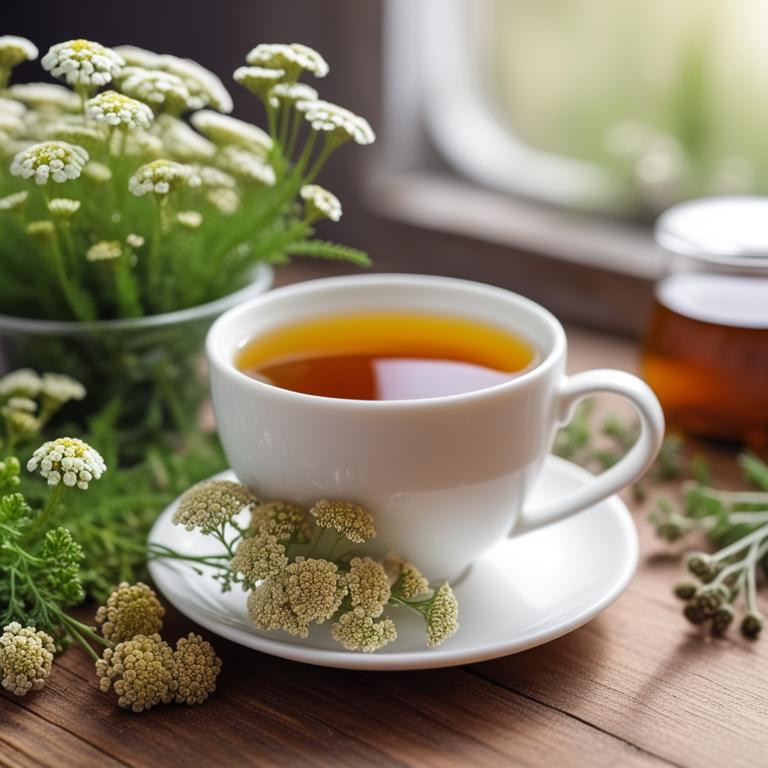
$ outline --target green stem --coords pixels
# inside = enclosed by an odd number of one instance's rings
[[[686,491],[693,490],[710,499],[728,503],[733,505],[738,504],[768,504],[768,493],[764,492],[744,491],[728,491],[716,489],[706,486],[701,486],[693,482],[685,483],[682,490]]]
[[[768,525],[766,525],[745,536],[722,549],[712,555],[713,562],[717,562],[736,554],[744,550],[755,541],[759,541],[768,536]]]
[[[28,536],[29,540],[34,540],[40,532],[44,530],[59,505],[64,488],[63,482],[61,480],[54,487],[43,510],[34,521],[28,532]]]

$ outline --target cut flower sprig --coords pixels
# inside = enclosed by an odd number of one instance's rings
[[[392,609],[409,608],[423,617],[426,627],[427,646],[438,646],[458,630],[458,602],[449,584],[445,583],[433,588],[415,565],[392,553],[382,563],[355,550],[376,536],[373,516],[365,508],[345,500],[321,499],[306,510],[285,501],[259,501],[248,488],[232,481],[210,480],[196,485],[181,497],[172,522],[214,538],[224,551],[203,555],[187,555],[157,544],[149,544],[150,558],[185,560],[201,575],[212,573],[225,592],[237,584],[248,593],[248,614],[255,627],[268,631],[281,630],[295,636],[307,637],[313,624],[331,623],[331,636],[347,650],[369,652],[380,650],[398,637]]]
[[[77,39],[54,45],[41,59],[42,67],[64,84],[4,84],[17,64],[37,56],[35,45],[22,38],[0,37],[0,170],[0,230],[5,258],[0,259],[0,302],[6,311],[22,316],[86,321],[157,314],[206,303],[245,285],[259,261],[281,263],[296,255],[342,259],[366,266],[368,257],[360,251],[314,238],[319,221],[339,221],[342,206],[334,195],[318,186],[315,179],[332,154],[345,143],[369,144],[375,139],[367,120],[325,100],[300,77],[325,77],[329,66],[318,52],[300,44],[259,44],[233,78],[262,102],[268,130],[229,116],[233,101],[219,78],[195,62],[128,46],[112,49],[95,41]],[[95,257],[108,251],[92,249],[101,243],[111,244],[110,258]]]

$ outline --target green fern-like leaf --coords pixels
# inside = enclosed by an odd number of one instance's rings
[[[291,255],[295,255],[330,259],[350,262],[362,267],[368,267],[371,263],[369,256],[363,251],[327,241],[315,240],[306,240],[293,243],[286,248],[286,252]]]

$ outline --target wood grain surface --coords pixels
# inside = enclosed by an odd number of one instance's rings
[[[494,661],[455,669],[402,673],[364,673],[312,667],[277,659],[210,636],[225,663],[217,692],[200,707],[167,706],[139,715],[125,713],[98,691],[90,660],[76,647],[60,657],[47,687],[22,699],[0,694],[0,765],[7,766],[239,766],[559,766],[762,766],[768,763],[768,638],[751,644],[733,631],[728,638],[713,640],[686,624],[670,589],[683,573],[677,555],[654,539],[641,508],[633,506],[641,538],[641,563],[636,577],[626,593],[603,614],[579,630],[539,648]],[[572,371],[598,366],[634,368],[634,345],[606,336],[572,329],[570,367]],[[738,477],[731,452],[708,449],[716,480],[732,486]],[[166,634],[171,638],[196,627],[169,608]],[[92,608],[80,614],[90,620]]]

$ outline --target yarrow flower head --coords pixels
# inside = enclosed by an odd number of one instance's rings
[[[265,534],[273,536],[280,541],[292,539],[302,542],[309,541],[309,530],[306,516],[301,508],[287,502],[273,501],[259,504],[251,511],[251,518],[247,535],[254,536]]]
[[[214,142],[221,145],[231,144],[264,155],[272,148],[272,140],[261,128],[247,122],[209,110],[202,110],[193,114],[190,119],[194,127]]]
[[[189,632],[188,636],[177,640],[176,649],[173,653],[173,678],[174,698],[176,702],[190,705],[203,703],[216,689],[216,681],[222,667],[222,662],[209,642],[205,641],[200,635]]]
[[[429,592],[429,582],[416,566],[395,553],[391,553],[385,560],[384,567],[388,574],[393,591],[407,599]]]
[[[62,404],[74,400],[78,401],[84,399],[86,395],[86,389],[82,383],[64,374],[44,373],[41,380],[41,390],[43,397],[52,401],[58,404]]]
[[[43,243],[50,241],[55,237],[55,227],[52,221],[48,220],[35,220],[27,223],[26,227],[26,231],[29,237]]]
[[[7,95],[37,110],[44,112],[74,112],[80,109],[81,102],[78,96],[70,90],[57,84],[38,82],[20,83],[12,85],[7,89]]]
[[[96,662],[96,671],[101,690],[106,693],[112,687],[118,696],[118,706],[140,712],[162,703],[170,703],[173,699],[174,677],[174,660],[172,648],[157,634],[138,635],[129,640],[121,642],[113,649],[109,648],[105,650],[101,659]]]
[[[29,40],[23,37],[12,35],[0,35],[0,70],[9,70],[15,67],[24,61],[36,59],[39,53],[37,47]]]
[[[19,191],[0,198],[0,211],[12,212],[15,213],[21,211],[25,206],[29,197],[29,193],[25,191]]]
[[[98,122],[105,123],[112,127],[123,127],[131,129],[140,128],[145,129],[149,127],[154,117],[151,109],[143,102],[112,90],[109,90],[98,94],[86,102],[86,113],[89,118]]]
[[[353,543],[363,543],[375,536],[375,529],[372,515],[362,507],[353,503],[339,500],[319,500],[309,511],[314,517],[317,525],[322,528],[330,528],[336,531]]]
[[[47,141],[32,146],[18,153],[14,158],[11,164],[10,169],[12,175],[24,178],[34,178],[37,185],[45,185],[50,178],[57,183],[61,183],[78,178],[89,157],[88,152],[80,146],[61,141]]]
[[[220,151],[219,160],[221,164],[234,174],[249,181],[268,186],[274,185],[276,178],[274,169],[263,157],[261,153],[256,153],[231,144]]]
[[[427,644],[431,647],[439,645],[456,632],[458,628],[458,602],[449,584],[445,583],[434,594],[426,614],[427,628]]]
[[[67,219],[74,215],[81,208],[81,201],[68,198],[55,198],[48,201],[47,206],[50,213],[58,218]]]
[[[338,198],[325,188],[315,184],[312,184],[301,187],[300,194],[305,203],[307,218],[311,221],[315,221],[322,218],[327,218],[335,222],[339,221],[342,215],[342,207]]]
[[[248,64],[274,69],[284,69],[289,80],[296,80],[304,70],[318,77],[325,77],[329,71],[328,65],[324,58],[315,50],[305,45],[296,43],[286,44],[277,44],[259,44],[247,54],[246,59]]]
[[[300,101],[314,101],[318,99],[318,92],[313,88],[303,83],[279,83],[269,90],[269,102],[272,107],[277,108],[282,103],[294,104]]]
[[[126,582],[121,582],[108,598],[105,605],[98,608],[95,617],[96,624],[101,625],[101,630],[104,637],[114,643],[130,639],[137,635],[150,635],[158,632],[162,629],[165,610],[152,589],[141,582],[132,585]]]
[[[260,98],[265,99],[272,89],[285,77],[286,73],[285,69],[275,69],[257,66],[241,66],[236,69],[233,74],[233,79],[252,93]]]
[[[199,228],[203,220],[203,216],[199,211],[189,210],[181,211],[176,215],[176,219],[179,224],[188,229],[195,229]]]
[[[4,627],[0,640],[0,674],[2,674],[2,686],[14,694],[22,697],[31,690],[39,690],[43,688],[51,672],[55,649],[53,639],[46,633],[31,627],[23,627],[17,622],[12,622]]]
[[[104,183],[112,179],[112,173],[109,167],[101,162],[91,161],[86,164],[83,169],[83,175],[92,181],[98,183]]]
[[[192,161],[208,161],[215,156],[217,149],[213,143],[195,131],[184,121],[169,115],[160,115],[156,125],[165,146],[174,158],[185,162]]]
[[[161,70],[149,70],[138,67],[126,67],[123,72],[120,84],[121,91],[129,96],[149,104],[155,112],[165,111],[173,114],[177,114],[187,110],[190,97],[189,90],[183,80],[175,75]]]
[[[41,390],[42,386],[42,381],[40,377],[34,370],[27,368],[23,368],[11,372],[0,378],[0,397],[18,396],[32,398],[37,397]]]
[[[210,106],[222,112],[229,113],[233,108],[232,98],[220,79],[214,74],[194,61],[169,55],[161,55],[155,67],[169,73],[181,79],[187,88],[189,95],[186,103],[187,109],[196,110]]]
[[[119,76],[125,63],[121,56],[111,49],[96,42],[82,39],[76,39],[53,45],[41,60],[42,67],[55,77],[66,80],[72,86],[93,89],[106,85]]]
[[[288,566],[288,558],[284,547],[274,535],[262,533],[256,536],[243,539],[239,543],[235,554],[230,563],[231,571],[241,574],[250,582],[257,582],[279,574]]]
[[[333,638],[349,651],[360,651],[368,653],[376,651],[394,641],[398,637],[394,622],[388,618],[377,621],[363,609],[359,607],[341,615],[338,620],[332,626],[331,633]]]
[[[376,136],[367,120],[338,105],[323,100],[297,101],[297,108],[304,112],[305,118],[315,130],[327,133],[334,142],[340,144],[352,140],[361,145],[373,144]]]
[[[151,192],[157,195],[166,195],[184,186],[196,187],[200,185],[201,181],[190,166],[164,159],[158,159],[140,167],[129,180],[129,189],[137,198]]]
[[[390,596],[390,588],[389,579],[383,566],[369,557],[355,557],[350,562],[350,569],[346,576],[346,581],[352,606],[362,608],[368,616],[377,617],[381,615]]]
[[[189,531],[198,528],[204,533],[211,533],[231,521],[234,516],[244,509],[254,504],[256,500],[251,492],[247,487],[235,482],[223,480],[209,480],[197,484],[187,491],[181,498],[172,518],[173,523],[182,525]]]
[[[87,489],[91,480],[98,480],[106,470],[106,466],[100,454],[86,443],[76,438],[63,437],[45,443],[35,451],[27,463],[27,468],[29,472],[39,471],[40,475],[46,479],[49,485],[56,485],[62,482],[66,486]]]
[[[116,241],[99,241],[87,249],[85,256],[87,261],[92,262],[107,261],[119,258],[122,254],[122,247],[120,242]]]

